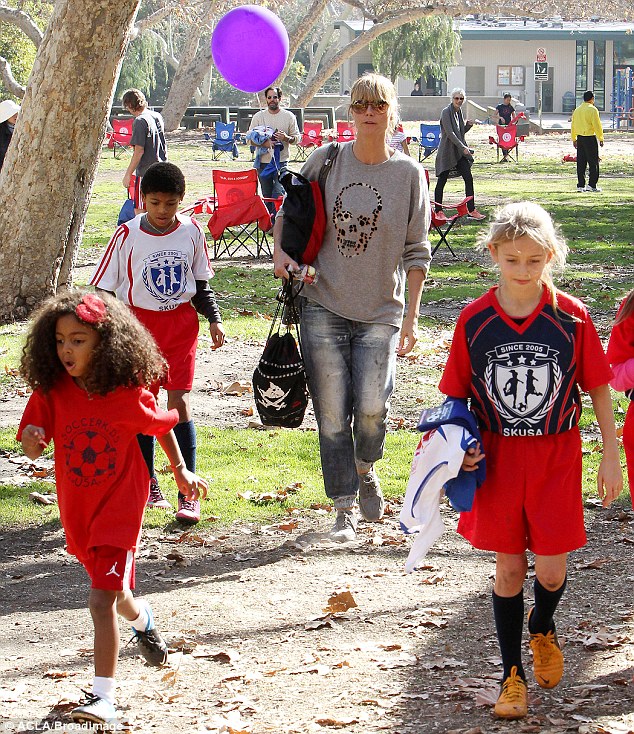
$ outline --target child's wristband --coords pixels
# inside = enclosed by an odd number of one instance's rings
[[[182,460],[176,465],[171,465],[170,463],[170,468],[174,471],[177,469],[181,468],[184,464],[184,460]]]

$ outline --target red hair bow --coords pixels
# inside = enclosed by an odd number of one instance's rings
[[[100,297],[94,294],[89,294],[84,295],[76,307],[75,312],[76,316],[83,322],[93,325],[99,324],[106,320],[107,316],[107,310],[106,305]]]

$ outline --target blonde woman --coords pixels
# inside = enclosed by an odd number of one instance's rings
[[[419,304],[431,257],[427,236],[430,214],[429,196],[422,167],[406,155],[390,148],[386,141],[391,137],[398,119],[397,95],[393,84],[383,76],[367,73],[353,84],[349,111],[358,133],[354,141],[342,144],[325,186],[324,202],[327,224],[323,244],[313,265],[320,275],[316,283],[305,287],[301,323],[303,348],[312,399],[319,428],[320,453],[325,489],[338,514],[330,537],[339,543],[355,539],[357,527],[357,496],[361,514],[366,521],[378,521],[384,513],[384,500],[374,465],[383,455],[390,396],[393,390],[397,355],[405,355],[413,349],[418,337]],[[288,277],[288,270],[299,267],[280,247],[284,207],[275,226],[274,270],[277,277]],[[329,149],[325,145],[312,154],[301,171],[308,178],[316,181]],[[409,297],[405,305],[406,284]]]

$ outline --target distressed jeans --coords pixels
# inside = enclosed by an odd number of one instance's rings
[[[390,398],[393,393],[399,329],[393,325],[356,322],[343,318],[308,300],[302,307],[301,338],[309,386],[319,430],[320,455],[326,495],[332,500],[336,509],[352,506],[356,500],[359,482],[357,469],[366,473],[383,455]]]

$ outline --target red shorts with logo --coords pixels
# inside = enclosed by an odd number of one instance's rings
[[[581,490],[582,480],[581,438],[576,427],[564,433],[544,436],[508,437],[488,432],[483,433],[482,442],[486,458],[486,480],[476,491],[474,504],[471,511],[461,513],[457,531],[476,548],[510,554],[521,554],[527,549],[538,555],[558,555],[582,547],[586,541]]]
[[[179,305],[176,309],[169,311],[153,311],[132,306],[131,308],[137,318],[148,330],[154,338],[168,365],[168,374],[161,386],[168,390],[191,390],[193,383],[199,327],[198,314],[190,302]],[[158,388],[153,388],[153,392],[158,393]]]
[[[135,555],[134,551],[107,545],[89,547],[87,555],[82,562],[91,580],[91,588],[96,589],[116,591],[134,590],[135,582]]]
[[[630,401],[630,404],[626,416],[623,432],[623,443],[625,452],[628,478],[632,506],[634,507],[634,401]]]

